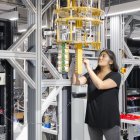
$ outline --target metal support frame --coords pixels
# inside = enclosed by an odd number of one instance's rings
[[[133,22],[130,26],[130,31],[127,37],[130,38],[131,38],[131,36],[133,32],[135,29],[134,25],[133,27]]]
[[[22,59],[31,60],[35,60],[36,58],[36,54],[31,52],[22,52],[10,51],[0,50],[0,58],[3,59]]]
[[[130,16],[129,15],[125,24],[124,29],[125,31],[129,26],[129,24],[130,24],[130,32],[129,31],[128,38],[129,38],[133,32],[134,31],[133,24],[131,24],[129,23],[133,22],[131,21],[135,18],[131,15]]]
[[[124,83],[132,70],[135,65],[133,64],[131,64],[131,65],[127,67],[127,72],[124,74],[123,79],[121,85],[124,84]]]
[[[123,59],[123,62],[126,64],[128,64],[133,65],[131,64],[136,65],[140,65],[140,60],[138,59]]]
[[[62,109],[63,111],[62,106],[63,102],[62,104],[63,99],[62,95],[63,97],[62,90],[60,90],[58,100],[58,104],[59,108],[58,109],[58,121],[59,119],[58,123],[59,127],[58,134],[58,140],[63,140],[62,136],[63,132],[63,123],[62,125],[63,121],[62,122],[63,118]]]
[[[121,47],[122,39],[120,35],[121,35],[121,17],[119,16],[112,16],[114,17],[110,17],[110,38],[111,44],[110,42],[111,46],[110,48],[116,55],[117,61],[119,66],[121,67],[122,63],[121,65],[121,60],[120,51]]]
[[[24,80],[24,122],[26,125],[28,121],[26,120],[28,120],[27,115],[28,101],[28,85]],[[27,61],[25,59],[24,62],[24,70],[27,74],[28,69],[27,65]]]
[[[63,85],[67,86],[71,86],[71,80],[65,79],[55,80],[57,79],[54,79],[50,80],[42,80],[42,87],[53,86],[65,86]]]
[[[41,111],[41,115],[43,115],[46,110],[50,105],[51,103],[54,99],[60,92],[62,89],[62,87],[57,87],[52,90],[52,91],[46,99],[45,103],[44,101],[43,103]]]
[[[133,16],[128,16],[127,20],[124,27],[125,31],[127,29],[130,23],[133,19]]]
[[[124,49],[125,53],[126,54],[128,58],[133,59],[133,55],[132,54],[125,41],[124,39],[123,41],[124,45]]]
[[[32,13],[36,13],[37,11],[37,10],[33,4],[30,0],[22,0],[22,1],[26,6]]]
[[[121,27],[123,20],[122,22],[121,16],[112,16],[114,17],[110,17],[110,38],[111,44],[110,42],[111,46],[110,49],[115,53],[119,67],[123,66],[122,65],[122,60],[121,51],[120,51],[122,46],[121,46],[123,41],[122,40],[122,25]],[[123,97],[122,93],[122,89],[124,88],[120,88],[119,101],[122,101],[122,95]],[[119,102],[119,108],[122,113],[123,110],[123,106],[122,102]]]
[[[43,63],[47,65],[49,67],[47,67],[50,72],[54,78],[58,79],[62,79],[62,77],[56,69],[51,63],[49,59],[45,56],[45,53],[44,55],[42,51],[42,55]]]
[[[15,71],[16,69],[19,74],[27,83],[31,88],[35,88],[35,83],[34,82],[24,70],[18,63],[16,60],[12,59],[8,60],[8,61],[15,69]]]
[[[134,18],[134,16],[129,16],[125,24],[124,23],[124,16],[122,15],[119,15],[115,16],[111,16],[110,19],[110,31],[111,37],[110,35],[111,44],[111,48],[115,53],[117,57],[117,58],[120,68],[122,67],[126,67],[127,66],[125,74],[122,74],[122,78],[120,92],[122,94],[119,94],[120,106],[120,110],[121,112],[125,111],[125,104],[123,102],[124,95],[122,93],[126,92],[125,91],[124,84],[127,78],[132,70],[134,66],[139,65],[140,65],[140,57],[133,56],[133,55],[130,50],[125,41],[125,36],[124,38],[125,31],[128,27],[130,23]]]
[[[36,29],[36,26],[35,25],[31,25],[28,29],[17,41],[13,43],[14,44],[10,46],[8,50],[12,51],[15,50],[16,50],[16,48],[20,46],[26,38],[30,36],[32,32]]]
[[[10,46],[8,50],[4,50],[0,51],[0,58],[2,59],[6,59],[15,69],[24,81],[24,108],[25,114],[24,112],[25,118],[24,117],[25,122],[25,126],[28,127],[28,139],[41,140],[42,138],[42,116],[44,112],[51,104],[53,100],[58,94],[62,93],[62,90],[63,86],[71,86],[71,84],[70,80],[63,79],[56,69],[51,63],[49,59],[43,54],[41,44],[42,28],[42,16],[45,11],[54,3],[56,2],[56,0],[50,1],[42,10],[42,0],[22,0],[26,7],[28,8],[29,12],[29,27],[26,32],[21,35],[19,39],[18,39]],[[26,38],[29,38],[29,43],[29,44],[33,44],[30,41],[35,43],[35,52],[21,52],[17,51],[17,48],[21,46]],[[51,86],[54,85],[54,89],[44,101],[42,107],[41,105],[41,101],[42,95],[41,90],[42,86]],[[50,80],[46,80],[46,79],[42,81],[42,63],[47,66],[48,69],[52,75],[55,79]],[[35,68],[35,73],[34,78],[30,78],[27,62],[26,60],[34,60],[36,63]],[[21,66],[16,59],[20,59],[24,60],[24,67]],[[61,127],[58,136],[59,134],[59,139],[61,140],[62,136],[62,129]],[[27,112],[29,108],[31,109],[32,107],[33,112],[28,112],[28,116]],[[32,101],[29,101],[27,97],[31,97]],[[35,117],[33,121],[32,120],[31,122],[33,114],[35,114],[34,117]],[[61,123],[62,122],[59,122],[59,128]],[[34,41],[33,36],[35,36],[35,40]],[[35,103],[35,106],[33,106],[33,102]],[[62,118],[63,117],[59,118],[61,120]],[[33,122],[33,124],[29,124],[32,123]]]
[[[50,6],[56,2],[56,0],[50,0],[50,1],[44,8],[43,7],[42,14],[44,14]]]
[[[133,19],[140,20],[140,17],[135,15],[134,14]]]
[[[102,44],[101,42],[101,48],[104,49],[105,49],[105,29],[104,31],[105,27],[105,21],[103,20],[103,22],[101,25],[101,40]],[[105,18],[106,17],[102,16],[103,19]]]
[[[136,57],[134,57],[126,43],[124,39],[124,34],[125,30],[129,27],[128,26],[133,19],[133,16],[130,16],[126,22],[125,25],[120,22],[119,19],[122,20],[123,20],[123,15],[117,15],[119,16],[114,16],[110,17],[111,23],[110,21],[111,27],[111,47],[112,47],[111,49],[116,53],[120,67],[121,67],[127,64],[128,65],[130,65],[127,68],[127,72],[125,73],[123,77],[122,84],[124,83],[131,71],[135,65],[140,65],[140,58]],[[126,58],[123,58],[122,54],[119,51],[121,50],[124,54],[125,52]],[[122,41],[121,39],[122,37]],[[121,27],[122,26],[124,27]]]
[[[126,58],[123,58],[122,61],[123,63],[121,64],[126,65],[124,64],[128,65],[127,70],[128,71],[124,74],[123,79],[123,84],[127,78],[132,70],[134,66],[139,65],[140,65],[140,58],[138,57],[133,56],[133,55],[130,50],[124,39],[123,38],[123,44],[122,44],[124,48],[124,53],[126,54]],[[132,15],[126,23],[123,30],[123,35],[125,32],[125,31],[132,20],[136,18],[133,16]],[[121,17],[123,18],[123,14]],[[131,32],[130,35],[131,37]],[[122,37],[124,38],[124,36]]]
[[[35,126],[35,132],[36,138],[35,136],[36,140],[37,140],[41,139],[42,140],[42,123],[41,108],[41,101],[42,97],[41,90],[42,92],[41,88],[42,74],[42,46],[41,48],[42,44],[42,37],[41,39],[42,33],[42,0],[37,0],[36,3],[37,14],[35,14],[36,20],[36,26],[37,28],[35,34],[36,32],[36,49],[35,47],[36,53],[36,59],[37,57],[36,64],[36,93],[35,104],[36,102],[35,107],[36,111],[35,112],[36,117],[35,122],[36,123]]]

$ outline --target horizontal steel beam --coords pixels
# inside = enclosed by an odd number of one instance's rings
[[[35,89],[36,87],[35,83],[30,77],[19,64],[16,60],[12,59],[9,59],[8,61],[11,65],[11,67],[12,65],[14,69],[15,67],[15,69],[18,73],[25,81],[31,88]]]
[[[71,80],[67,79],[59,79],[61,80],[54,79],[51,79],[47,80],[42,80],[42,87],[55,86],[71,86]]]
[[[95,51],[96,50],[91,50],[83,49],[83,54],[94,55]],[[50,49],[46,52],[48,53],[52,53],[50,54],[57,53],[58,53],[58,49]],[[69,51],[71,54],[75,54],[75,50],[74,49],[70,49]]]
[[[140,59],[123,59],[122,63],[123,61],[123,64],[127,64],[140,65]]]
[[[13,53],[13,51],[1,50],[0,51],[0,58],[3,59],[14,59],[12,58],[17,59],[21,59],[34,60],[36,59],[36,54],[31,52],[18,52],[14,51]]]
[[[51,129],[47,128],[46,128],[42,126],[42,132],[55,135],[58,135],[58,131],[56,130]]]
[[[32,32],[36,29],[36,25],[32,24],[34,25],[31,25],[25,33],[18,39],[16,39],[18,40],[14,42],[8,49],[8,50],[12,51],[16,50],[20,45],[21,47],[21,45],[27,37],[29,37]]]

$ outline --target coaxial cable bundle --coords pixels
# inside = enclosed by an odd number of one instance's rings
[[[58,51],[58,71],[62,73],[68,72],[69,70],[69,45],[65,43],[63,43],[62,46],[59,46]]]

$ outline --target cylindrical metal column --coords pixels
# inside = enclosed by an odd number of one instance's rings
[[[115,54],[117,59],[117,64],[118,62],[119,67],[121,67],[121,58],[120,54],[121,56],[121,51],[120,51],[122,44],[121,28],[122,27],[121,16],[114,16],[110,17],[110,45],[111,43],[110,48]]]
[[[110,17],[110,49],[115,53],[118,65],[119,65],[119,69],[120,67],[121,69],[122,63],[121,48],[123,47],[122,44],[122,38],[123,40],[122,35],[122,16],[120,15],[116,16],[114,16]],[[119,104],[120,112],[124,111],[123,110],[123,108],[122,101],[123,97],[122,95],[123,89],[121,86],[119,94]]]
[[[36,129],[35,133],[36,131],[36,139],[34,140],[40,140],[38,139],[42,140],[42,123],[41,106],[42,92],[41,88],[42,74],[42,0],[37,0],[36,3],[36,8],[37,12],[36,17],[36,28],[37,26],[36,33],[36,50],[35,48],[36,52],[36,101],[35,99],[36,104],[35,109],[36,107],[36,113],[35,111],[36,119],[36,123],[35,125]]]
[[[42,125],[41,106],[41,100],[42,96],[41,92],[42,70],[41,72],[42,66],[42,62],[41,64],[42,58],[42,49],[41,45],[42,31],[42,0],[31,0],[31,1],[36,8],[36,13],[29,11],[29,17],[28,22],[29,26],[33,24],[36,24],[36,31],[35,31],[30,35],[29,40],[28,49],[31,51],[36,52],[36,61],[34,64],[30,61],[28,61],[28,73],[33,80],[34,80],[36,84],[36,88],[34,89],[28,88],[28,140],[42,140]]]

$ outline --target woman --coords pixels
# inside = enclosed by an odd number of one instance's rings
[[[114,53],[110,50],[106,49],[101,52],[99,56],[97,69],[93,70],[92,70],[89,64],[89,60],[85,59],[83,61],[87,70],[87,73],[83,76],[79,78],[78,75],[74,74],[73,77],[73,84],[81,85],[87,83],[88,85],[88,95],[87,104],[86,117],[85,121],[88,125],[88,128],[91,140],[103,140],[103,135],[105,136],[106,140],[120,140],[120,120],[119,107],[118,98],[119,88],[121,80],[121,76],[118,71],[118,66],[116,62],[116,58]]]

